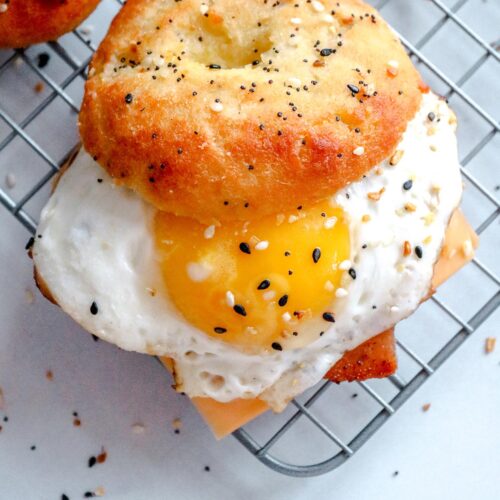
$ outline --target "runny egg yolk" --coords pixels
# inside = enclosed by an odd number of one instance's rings
[[[273,216],[256,221],[231,223],[218,226],[204,226],[194,220],[158,211],[154,221],[156,242],[159,252],[162,274],[172,301],[179,311],[191,324],[213,337],[252,352],[275,349],[282,350],[288,339],[299,338],[314,326],[313,341],[335,321],[332,306],[342,275],[339,264],[349,258],[350,246],[348,225],[340,208],[331,206],[327,201],[307,209],[298,208],[294,214]]]

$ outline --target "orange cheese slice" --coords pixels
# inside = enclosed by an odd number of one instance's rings
[[[346,353],[329,371],[325,377],[335,382],[359,380],[378,377],[385,377],[395,372],[397,364],[393,329],[390,329],[368,340],[353,350]],[[460,210],[456,210],[451,217],[446,233],[443,248],[439,259],[434,268],[431,293],[440,285],[472,259],[474,250],[478,245],[478,238],[474,231],[468,223]],[[209,398],[193,397],[192,402],[211,429],[217,439],[221,439],[269,409],[267,404],[258,399],[237,399],[228,403],[221,403]],[[172,371],[172,361],[168,358],[161,358],[168,370]]]

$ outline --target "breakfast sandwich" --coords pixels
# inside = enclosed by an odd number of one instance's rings
[[[173,373],[175,389],[189,395],[220,437],[269,407],[280,412],[290,400],[326,376],[335,382],[390,375],[396,368],[393,327],[416,309],[443,280],[472,258],[477,238],[457,209],[463,191],[455,135],[456,119],[449,106],[425,85],[393,32],[374,9],[360,1],[264,1],[129,0],[114,20],[91,65],[79,119],[82,147],[64,170],[42,215],[32,250],[36,278],[41,291],[91,333],[122,348],[159,356]]]

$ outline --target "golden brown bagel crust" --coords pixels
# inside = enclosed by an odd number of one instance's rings
[[[398,40],[375,10],[358,0],[310,2],[301,0],[275,2],[219,0],[204,3],[200,0],[129,0],[112,24],[93,60],[80,116],[80,130],[85,148],[118,182],[131,187],[160,209],[202,220],[247,219],[280,212],[327,197],[354,180],[391,154],[421,102],[420,78]]]
[[[99,2],[98,0],[0,0],[0,47],[4,48],[8,47],[12,48],[23,47],[33,44],[53,40],[75,28],[92,12]]]

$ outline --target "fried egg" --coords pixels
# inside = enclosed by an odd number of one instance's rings
[[[92,333],[125,349],[174,358],[177,390],[223,402],[239,398],[260,398],[279,411],[293,397],[316,383],[344,353],[410,315],[429,291],[434,265],[439,254],[448,221],[460,198],[462,189],[455,136],[455,118],[445,102],[430,93],[423,96],[422,108],[410,123],[395,153],[361,179],[314,206],[297,206],[295,210],[259,220],[207,226],[189,218],[157,211],[129,189],[115,185],[105,171],[83,150],[60,180],[42,215],[32,253],[37,271],[61,308]]]

